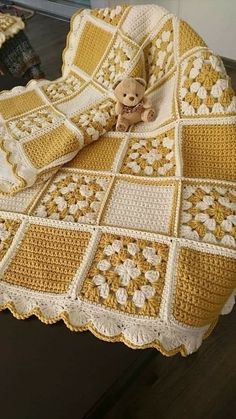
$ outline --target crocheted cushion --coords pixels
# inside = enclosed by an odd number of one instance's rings
[[[0,309],[9,308],[16,317],[24,318],[34,314],[48,324],[62,319],[71,330],[90,330],[103,340],[121,341],[134,348],[154,347],[169,355],[180,352],[184,355],[194,352],[215,324],[220,314],[229,312],[233,305],[236,285],[236,226],[235,203],[236,99],[221,59],[208,49],[203,41],[188,25],[158,6],[118,6],[114,9],[86,10],[72,17],[71,29],[63,57],[63,76],[55,81],[30,82],[26,88],[16,88],[0,95],[0,109],[2,117],[0,141],[0,169],[2,193],[0,200]],[[137,124],[128,134],[111,131],[115,121],[112,86],[116,79],[126,75],[146,77],[148,85],[147,93],[157,110],[155,122]]]

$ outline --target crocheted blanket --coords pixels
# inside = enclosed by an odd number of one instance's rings
[[[215,325],[220,314],[229,312],[233,306],[236,286],[235,215],[236,191],[235,185],[236,139],[236,98],[221,60],[187,24],[158,6],[118,6],[112,10],[84,10],[73,17],[63,60],[63,76],[55,81],[30,82],[26,88],[19,87],[0,95],[1,128],[0,141],[0,172],[2,195],[0,199],[0,306],[22,319],[34,314],[47,324],[63,319],[68,328],[76,331],[89,330],[100,338],[111,342],[121,341],[133,348],[155,347],[168,356],[180,352],[183,356],[194,352]],[[146,78],[148,96],[156,108],[157,116],[155,122],[138,124],[127,133],[113,132],[115,120],[112,86],[117,79],[127,75]]]

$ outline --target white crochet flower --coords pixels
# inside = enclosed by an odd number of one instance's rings
[[[195,215],[195,220],[200,222],[203,223],[206,228],[211,231],[214,231],[216,227],[216,223],[215,219],[211,218],[207,213],[199,213]]]
[[[128,298],[128,294],[125,288],[120,287],[116,292],[116,298],[118,303],[122,305],[126,304]]]
[[[107,259],[102,259],[104,260],[99,261],[97,265],[97,268],[102,271],[107,271],[109,268],[110,270],[111,264]]]
[[[114,240],[111,245],[106,246],[103,251],[103,252],[105,255],[110,256],[116,253],[118,254],[119,253],[123,246],[122,241],[118,240]]]
[[[115,269],[115,272],[120,276],[121,280],[121,285],[126,286],[128,286],[131,279],[134,279],[138,277],[141,273],[141,272],[137,267],[133,260],[129,259],[126,259],[123,263],[118,265]]]
[[[130,162],[126,165],[134,172],[132,173],[138,174],[140,172],[141,168],[136,161],[132,161],[134,162]]]
[[[129,243],[127,246],[128,253],[129,253],[133,256],[140,251],[140,249],[138,245],[134,243]]]
[[[152,298],[155,294],[155,290],[152,286],[148,285],[143,285],[140,290],[136,290],[133,295],[132,299],[136,307],[140,308],[145,304],[146,300]]]
[[[159,264],[161,261],[161,257],[158,255],[156,253],[154,249],[150,247],[145,247],[142,252],[144,257],[147,261],[153,265]]]
[[[161,274],[157,271],[151,270],[150,271],[146,271],[145,276],[145,277],[148,281],[152,283],[157,281],[159,279],[160,275]]]
[[[147,142],[147,140],[140,140],[140,141],[133,144],[131,148],[134,150],[137,150],[143,147],[144,146],[146,146]]]
[[[183,225],[181,228],[181,233],[182,237],[183,237],[195,240],[199,240],[199,235],[196,230],[193,230],[190,226],[186,225]]]
[[[0,223],[0,241],[6,240],[10,235],[10,234],[7,230],[4,224],[5,223]]]
[[[211,196],[207,195],[205,195],[201,201],[200,201],[196,204],[196,208],[197,208],[201,210],[205,210],[209,208],[213,205],[214,201],[214,200]]]
[[[142,154],[142,158],[146,160],[148,163],[149,164],[151,165],[162,158],[162,155],[159,153],[158,153],[156,149],[151,149],[149,152],[145,153]]]

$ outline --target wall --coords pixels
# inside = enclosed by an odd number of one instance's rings
[[[151,0],[147,1],[143,0],[125,0],[124,3],[135,4],[154,3],[164,7],[185,20],[204,38],[210,48],[220,55],[232,59],[236,60],[236,0],[157,0],[159,1]],[[111,6],[122,3],[122,0],[118,1],[112,0],[91,0],[92,7],[104,7]]]

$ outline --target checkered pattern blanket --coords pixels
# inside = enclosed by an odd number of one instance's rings
[[[180,352],[184,355],[194,352],[215,325],[220,314],[229,312],[233,305],[236,285],[235,216],[236,190],[235,186],[236,140],[236,99],[221,59],[213,53],[191,27],[162,8],[154,6],[118,6],[114,9],[85,10],[73,16],[63,59],[63,76],[55,81],[30,82],[26,88],[19,87],[0,95],[0,190],[0,309],[10,309],[18,319],[34,315],[48,324],[62,319],[69,328],[76,331],[89,330],[103,340],[121,341],[133,348],[155,347],[168,356]],[[138,124],[127,133],[113,132],[115,122],[113,84],[117,79],[124,76],[145,77],[147,81],[147,95],[156,108],[157,116],[155,122]]]

